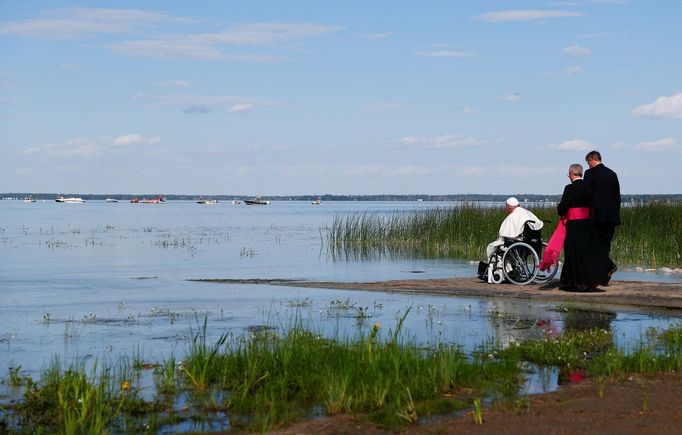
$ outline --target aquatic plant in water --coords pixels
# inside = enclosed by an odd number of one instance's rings
[[[325,338],[306,327],[297,317],[280,329],[266,328],[252,331],[250,336],[221,335],[214,343],[207,343],[207,319],[197,322],[185,359],[179,364],[172,355],[160,365],[136,364],[124,360],[114,367],[93,366],[88,374],[83,363],[64,368],[57,359],[44,371],[38,383],[26,378],[22,402],[0,417],[0,427],[9,427],[9,415],[16,416],[20,426],[10,429],[27,432],[93,433],[160,430],[167,424],[223,416],[233,429],[268,431],[321,411],[329,415],[352,412],[365,414],[382,427],[399,429],[423,416],[449,413],[456,409],[470,409],[477,424],[483,421],[483,398],[499,398],[519,407],[528,406],[520,396],[523,371],[531,364],[556,367],[570,375],[596,378],[601,392],[608,379],[631,375],[681,371],[682,367],[682,325],[673,326],[664,331],[650,331],[637,345],[627,349],[616,348],[610,332],[600,329],[552,334],[533,340],[515,343],[503,348],[493,341],[485,343],[471,355],[466,355],[456,343],[439,343],[426,347],[400,338],[407,309],[393,329],[387,330],[378,323],[365,327],[354,337]],[[157,398],[146,401],[138,397],[137,376],[146,367],[155,367]],[[179,397],[190,397],[182,413],[174,412],[172,403]],[[646,395],[642,405],[644,413],[649,409]],[[9,376],[20,377],[18,367]],[[647,389],[642,377],[642,389]]]
[[[495,238],[506,212],[500,207],[484,207],[471,202],[456,206],[406,212],[400,211],[384,214],[366,212],[335,217],[327,227],[323,241],[329,254],[333,257],[360,259],[385,256],[408,258],[412,257],[479,259],[484,257],[487,244]],[[612,244],[611,256],[617,263],[649,267],[682,267],[682,203],[667,204],[651,203],[621,208],[622,225],[617,227]],[[548,222],[543,229],[543,237],[548,240],[558,220],[555,208],[548,205],[530,207],[538,217]]]

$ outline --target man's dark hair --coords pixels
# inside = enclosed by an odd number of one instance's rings
[[[586,161],[592,160],[592,159],[597,161],[600,162],[602,161],[601,155],[598,151],[594,150],[588,153],[585,158]]]

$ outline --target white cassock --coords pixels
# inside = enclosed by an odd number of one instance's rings
[[[534,230],[540,230],[543,226],[542,220],[540,219],[531,212],[521,207],[516,207],[504,220],[500,227],[498,238],[487,246],[487,255],[489,259],[498,247],[503,245],[505,241],[505,238],[513,238],[520,237],[523,232],[525,222],[530,221],[532,222],[528,225]]]

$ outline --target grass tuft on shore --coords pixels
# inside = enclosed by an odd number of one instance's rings
[[[247,336],[222,335],[213,343],[206,342],[207,321],[194,332],[184,361],[176,363],[173,355],[156,368],[156,397],[149,401],[139,398],[138,375],[143,368],[122,360],[117,367],[92,367],[89,374],[81,363],[64,369],[56,359],[36,383],[25,381],[23,401],[0,416],[0,427],[21,432],[100,433],[172,431],[181,422],[194,422],[220,415],[229,420],[229,430],[267,431],[284,427],[295,421],[322,414],[363,413],[382,427],[399,430],[417,421],[420,417],[450,413],[456,410],[475,409],[474,418],[482,416],[481,397],[518,402],[528,362],[540,366],[556,367],[571,380],[577,374],[593,377],[603,384],[606,380],[630,375],[678,372],[682,369],[682,324],[663,331],[651,330],[632,349],[618,349],[610,332],[602,329],[568,332],[557,335],[549,329],[544,337],[503,347],[493,341],[482,344],[472,355],[466,355],[456,343],[422,346],[401,338],[402,325],[408,310],[392,331],[376,324],[354,337],[329,339],[322,337],[296,320],[284,330],[264,329]],[[189,403],[178,410],[173,403]]]

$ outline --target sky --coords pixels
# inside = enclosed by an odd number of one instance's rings
[[[0,0],[0,192],[217,194],[264,195],[343,194],[561,194],[570,163],[583,163],[586,152],[600,150],[604,164],[618,172],[622,193],[682,193],[682,2],[675,0],[479,1],[262,1],[64,1]]]

